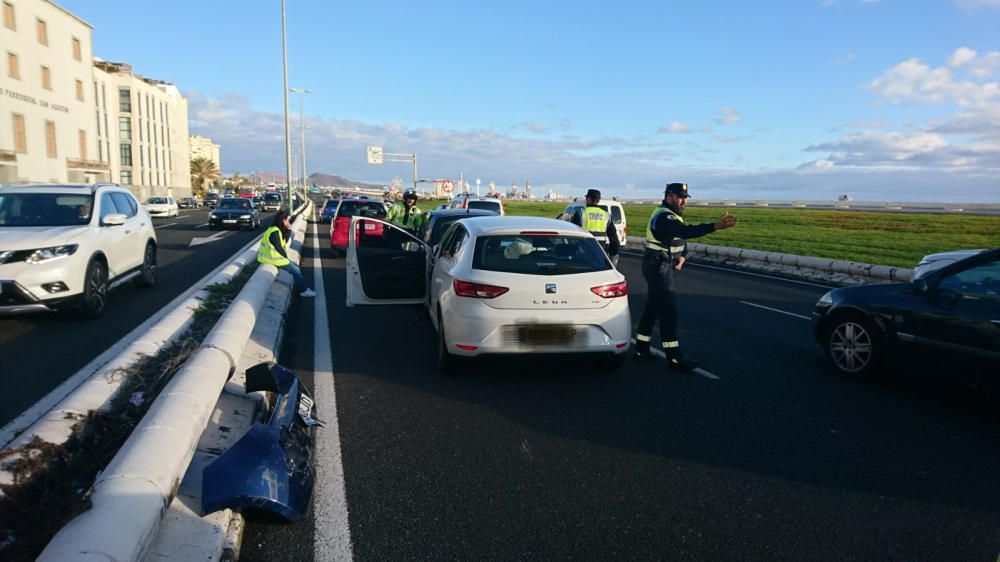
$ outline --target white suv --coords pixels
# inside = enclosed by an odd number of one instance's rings
[[[493,211],[502,216],[505,212],[502,200],[496,197],[482,196],[477,196],[466,194],[460,194],[453,197],[448,204],[447,208],[452,209],[480,209]]]
[[[96,318],[104,312],[108,290],[131,280],[138,286],[149,287],[155,283],[157,242],[151,218],[129,191],[115,184],[78,185],[67,184],[0,186],[0,315],[78,307],[83,317]]]

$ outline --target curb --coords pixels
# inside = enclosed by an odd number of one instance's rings
[[[791,277],[803,280],[841,285],[856,285],[861,284],[912,281],[913,269],[813,257],[694,243],[688,243],[689,254],[696,258],[699,263],[705,262]],[[635,251],[642,251],[645,238],[631,236],[627,238],[626,248]]]

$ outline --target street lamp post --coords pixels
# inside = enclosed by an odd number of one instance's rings
[[[289,114],[287,55],[286,18],[286,0],[281,0],[282,43],[283,61],[283,76],[284,90],[283,94],[284,104],[284,120],[286,163],[286,196],[290,210],[293,204],[291,185],[291,144]]]
[[[303,103],[304,95],[307,94],[312,93],[312,90],[307,88],[302,89],[290,88],[289,92],[299,94],[300,108],[301,147],[302,160],[301,164],[302,168],[303,196],[304,198],[308,188],[307,184],[308,178],[306,164],[305,131],[304,120]]]

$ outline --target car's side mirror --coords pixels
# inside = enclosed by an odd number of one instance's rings
[[[124,225],[128,217],[124,214],[116,213],[105,216],[101,221],[102,226],[119,226]]]
[[[915,293],[923,295],[927,295],[929,292],[929,285],[926,278],[918,278],[914,280],[913,279],[912,283]]]

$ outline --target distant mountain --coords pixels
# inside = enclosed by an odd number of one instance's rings
[[[314,173],[309,175],[309,184],[311,185],[341,188],[357,188],[380,189],[384,186],[358,182],[336,175],[321,173]]]

